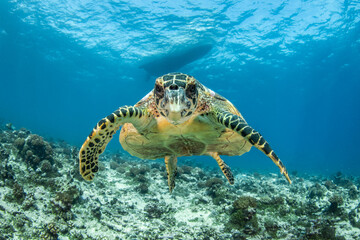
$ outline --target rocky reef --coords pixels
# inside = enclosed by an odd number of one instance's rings
[[[229,185],[219,169],[212,170],[200,168],[194,160],[179,161],[178,172],[175,189],[171,195],[168,190],[165,167],[163,161],[144,161],[118,153],[105,153],[101,158],[100,170],[93,182],[85,182],[78,173],[77,153],[79,149],[62,141],[49,141],[25,129],[17,129],[3,127],[0,132],[0,240],[5,239],[237,239],[302,239],[306,240],[319,239],[339,240],[346,239],[360,239],[360,202],[359,198],[360,178],[343,175],[340,171],[332,176],[310,176],[292,173],[293,184],[289,185],[279,174],[235,173],[235,186]]]

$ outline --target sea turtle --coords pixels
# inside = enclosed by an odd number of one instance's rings
[[[143,99],[133,106],[123,106],[98,122],[82,146],[79,153],[80,173],[85,180],[93,180],[94,173],[98,172],[98,163],[99,155],[103,152],[115,132],[123,125],[120,134],[120,142],[123,148],[132,155],[144,159],[153,159],[164,158],[168,177],[169,190],[172,191],[175,185],[177,156],[208,155],[215,159],[230,184],[234,184],[234,178],[228,165],[221,159],[219,155],[241,155],[249,150],[253,145],[269,157],[280,169],[281,173],[285,175],[286,179],[291,183],[287,170],[262,135],[249,126],[240,113],[228,100],[206,87],[193,77],[182,73],[170,73],[156,78],[155,87]]]

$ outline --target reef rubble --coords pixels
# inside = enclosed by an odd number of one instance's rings
[[[360,181],[359,177],[347,176],[339,172],[329,176],[311,176],[292,172],[293,184],[289,185],[279,174],[265,174],[240,172],[235,169],[235,186],[230,186],[219,170],[204,169],[191,160],[179,161],[176,187],[171,195],[168,190],[165,166],[162,160],[148,161],[138,159],[122,153],[106,153],[101,156],[100,170],[93,182],[87,182],[82,179],[78,171],[78,148],[70,145],[63,141],[50,141],[25,129],[2,128],[0,132],[0,239],[178,239],[305,239],[327,239],[331,240],[360,239],[360,201],[359,197]]]

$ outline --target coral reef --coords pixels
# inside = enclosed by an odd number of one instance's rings
[[[298,172],[293,175],[293,185],[289,184],[277,174],[255,173],[238,173],[234,168],[235,186],[230,186],[218,170],[197,166],[195,158],[181,159],[178,164],[178,174],[174,191],[169,193],[163,160],[149,161],[140,160],[123,153],[106,153],[101,156],[99,167],[100,171],[93,182],[85,182],[79,174],[77,159],[78,148],[70,145],[63,141],[49,141],[25,129],[15,129],[12,125],[0,131],[0,239],[221,239],[306,239],[360,239],[360,207],[359,196],[360,178],[346,175],[340,172],[330,176],[309,176]]]
[[[11,195],[8,195],[8,199],[17,202],[19,204],[21,204],[24,200],[26,195],[22,186],[16,182],[15,182],[12,187],[12,190]]]
[[[332,222],[327,220],[324,221],[320,219],[318,220],[313,220],[309,222],[310,226],[306,228],[306,230],[305,239],[314,240],[320,240],[324,239],[329,240],[335,240],[339,238],[336,238],[335,229]]]
[[[248,235],[253,235],[257,233],[259,229],[258,218],[257,220],[256,212],[257,202],[255,198],[248,196],[240,196],[233,204],[233,210],[230,216],[230,221],[231,227],[233,227],[239,230],[243,230],[244,233]]]
[[[344,201],[343,202],[343,198],[339,195],[334,195],[329,198],[330,206],[329,205],[328,211],[332,213],[338,213],[340,210],[340,205],[342,205]]]
[[[58,232],[59,230],[55,223],[49,223],[44,225],[42,233],[40,235],[40,239],[45,240],[57,240],[58,238]]]
[[[34,134],[30,134],[26,139],[20,138],[16,139],[15,142],[18,145],[15,145],[19,151],[19,153],[26,162],[35,169],[39,164],[41,161],[46,160],[52,160],[53,151],[51,146],[48,142],[44,141],[42,137],[39,136]]]
[[[159,203],[150,203],[146,205],[144,209],[145,212],[147,217],[150,218],[160,218],[166,211],[164,206],[159,205]]]
[[[80,190],[75,186],[74,185],[72,186],[66,186],[66,189],[59,191],[55,194],[55,198],[51,202],[53,210],[53,212],[65,220],[69,220],[73,217],[71,213],[69,213],[73,205],[79,198],[81,194]]]

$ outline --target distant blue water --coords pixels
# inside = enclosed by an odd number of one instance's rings
[[[313,173],[332,173],[339,170],[347,173],[359,175],[360,168],[360,1],[332,1],[322,0],[300,1],[186,1],[133,1],[107,0],[101,1],[81,0],[28,1],[4,0],[0,3],[0,119],[2,123],[12,122],[17,128],[26,127],[36,133],[56,139],[63,139],[80,147],[97,121],[121,106],[134,104],[152,89],[155,77],[144,71],[140,66],[176,56],[185,62],[189,60],[182,53],[189,51],[191,62],[186,65],[179,65],[179,71],[193,75],[204,84],[227,98],[236,105],[249,124],[265,136],[290,171],[297,170]],[[256,171],[266,170],[278,172],[274,164],[258,151],[254,149],[240,158],[232,157],[228,165]],[[212,46],[201,54],[191,50],[204,45]],[[111,144],[111,149],[122,149],[115,138]],[[170,72],[160,66],[152,71]]]

